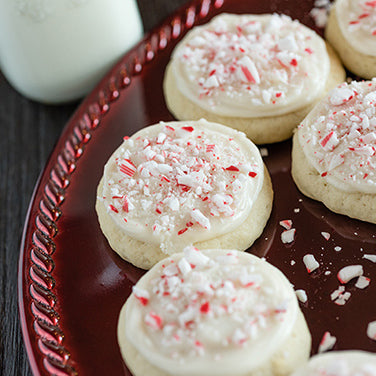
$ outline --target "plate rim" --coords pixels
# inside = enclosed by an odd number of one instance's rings
[[[54,264],[52,256],[55,250],[54,238],[58,232],[58,220],[64,214],[61,209],[66,191],[69,187],[69,182],[78,162],[97,127],[124,90],[132,83],[132,79],[143,71],[144,65],[151,63],[158,52],[163,50],[172,42],[199,22],[212,15],[214,10],[222,7],[228,0],[192,0],[180,7],[164,19],[148,33],[114,65],[79,105],[64,127],[36,181],[25,218],[19,253],[17,286],[19,316],[22,335],[31,370],[34,375],[79,375],[69,351],[64,345],[64,333],[59,324],[59,313],[54,309],[57,299],[54,293],[55,281],[53,275]]]

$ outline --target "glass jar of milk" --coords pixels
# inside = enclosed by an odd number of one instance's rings
[[[46,103],[60,103],[77,99],[89,92],[112,65],[133,45],[142,37],[142,25],[136,2],[136,0],[0,0],[0,68],[8,80],[20,93],[34,100]]]

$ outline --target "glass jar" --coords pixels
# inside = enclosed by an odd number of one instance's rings
[[[59,103],[71,101],[82,97],[92,89],[111,66],[133,45],[141,38],[143,31],[136,0],[0,0],[0,67],[9,82],[22,94],[31,99],[46,103]]]

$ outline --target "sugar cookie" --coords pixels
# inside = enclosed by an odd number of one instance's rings
[[[293,288],[285,276],[276,268],[264,260],[245,252],[226,250],[213,250],[201,251],[188,246],[183,253],[175,254],[157,264],[139,280],[121,311],[118,326],[118,340],[123,357],[127,365],[135,376],[286,376],[309,359],[311,341],[309,331],[299,307]]]
[[[337,0],[331,9],[325,33],[327,39],[338,53],[344,65],[352,72],[364,78],[370,79],[376,76],[376,4],[374,1],[360,0]]]
[[[257,144],[276,142],[290,138],[293,130],[312,108],[315,103],[330,90],[345,79],[345,73],[339,60],[333,51],[314,31],[284,15],[239,15],[223,14],[216,17],[208,24],[196,27],[178,44],[166,69],[164,84],[165,99],[169,109],[178,120],[186,120],[203,118],[230,126],[246,133],[249,138]]]
[[[294,136],[292,158],[292,175],[299,189],[306,195],[322,202],[332,211],[369,222],[376,223],[376,176],[375,172],[376,164],[376,80],[365,82],[354,82],[350,85],[344,84],[333,90],[304,120]]]
[[[241,250],[247,249],[262,232],[271,212],[273,194],[270,179],[256,146],[241,133],[225,126],[200,120],[193,122],[182,122],[162,123],[143,129],[128,139],[116,150],[105,166],[104,175],[98,188],[98,196],[96,207],[101,228],[113,249],[122,257],[139,267],[147,269],[173,252],[180,251],[189,244],[194,244],[203,249],[215,247],[220,248],[232,247]]]

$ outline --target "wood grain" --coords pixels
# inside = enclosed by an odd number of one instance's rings
[[[49,155],[65,124],[72,115],[79,102],[61,106],[47,106],[28,100],[16,92],[7,82],[0,71],[0,376],[6,376],[31,375],[20,329],[17,299],[17,276],[19,249],[23,226],[29,202],[37,179],[47,160]],[[146,32],[158,24],[170,13],[186,2],[185,0],[138,0],[139,7]]]

